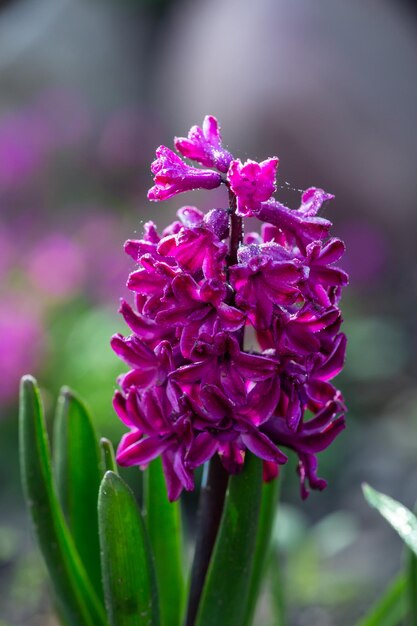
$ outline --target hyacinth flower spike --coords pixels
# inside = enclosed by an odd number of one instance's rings
[[[143,466],[152,458],[161,454],[165,467],[170,500],[178,497],[182,488],[193,489],[193,470],[216,454],[227,471],[240,471],[246,450],[251,450],[266,462],[280,464],[287,460],[279,446],[293,449],[299,456],[302,473],[302,496],[307,496],[307,487],[321,487],[307,458],[316,458],[317,446],[300,448],[300,441],[311,441],[303,436],[306,410],[316,416],[324,411],[328,418],[321,428],[330,444],[329,432],[338,433],[344,424],[342,396],[329,381],[342,369],[346,340],[339,330],[341,318],[338,304],[342,287],[347,284],[347,275],[335,265],[345,248],[339,239],[327,239],[331,223],[317,215],[323,203],[334,196],[314,187],[302,193],[300,208],[291,210],[274,199],[277,156],[258,163],[249,159],[243,164],[222,147],[219,125],[213,116],[206,117],[201,128],[193,126],[187,138],[176,138],[175,145],[181,154],[212,170],[191,167],[167,147],[158,148],[152,168],[155,184],[148,197],[155,202],[195,188],[211,189],[223,184],[228,190],[229,205],[204,214],[194,207],[184,207],[178,211],[178,218],[160,234],[152,222],[145,224],[144,238],[126,243],[126,251],[138,262],[127,283],[134,296],[134,308],[123,302],[121,311],[134,334],[129,337],[114,336],[112,348],[132,369],[120,379],[121,390],[116,394],[115,407],[120,418],[133,430],[122,439],[117,456],[119,463]],[[256,216],[263,224],[260,235],[243,237],[244,216]],[[259,343],[259,351],[245,350],[245,338],[251,327]],[[270,388],[272,402],[265,402],[266,410],[256,402]],[[264,444],[254,445],[256,438]]]

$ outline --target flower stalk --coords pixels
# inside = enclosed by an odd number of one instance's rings
[[[237,257],[238,249],[243,240],[243,218],[237,215],[237,201],[236,196],[230,188],[229,185],[228,192],[229,196],[230,224],[230,232],[229,251],[227,260],[228,262],[228,268],[237,263]]]

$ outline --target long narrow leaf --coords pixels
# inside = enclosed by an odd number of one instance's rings
[[[197,616],[196,626],[218,626],[222,624],[229,626],[241,626],[244,620],[246,605],[245,600],[247,596],[251,577],[261,499],[262,471],[262,461],[248,452],[244,469],[241,474],[231,477],[227,491],[221,524],[208,571]]]
[[[22,379],[20,393],[19,432],[21,472],[24,491],[27,504],[30,511],[37,538],[47,566],[60,607],[66,621],[72,626],[105,626],[107,622],[102,604],[95,593],[78,554],[59,505],[52,476],[50,452],[39,392],[35,380],[31,377],[27,376]]]
[[[179,626],[181,622],[182,612],[184,601],[184,583],[182,551],[181,512],[179,502],[169,502],[162,466],[161,458],[158,458],[151,463],[146,471],[144,480],[145,496],[146,523],[154,557],[160,603],[161,619],[161,626]]]
[[[103,579],[106,605],[111,626],[159,626],[159,616],[155,574],[152,559],[149,542],[143,520],[133,494],[129,488],[115,472],[107,471],[103,479],[99,494],[99,524]]]
[[[252,624],[256,608],[257,602],[263,579],[267,559],[268,549],[270,545],[271,535],[274,520],[277,509],[280,480],[276,479],[262,485],[262,495],[258,526],[256,536],[256,542],[254,556],[254,560],[247,599],[247,603],[245,619],[242,626],[249,626]]]
[[[390,497],[375,490],[366,483],[363,487],[364,495],[368,503],[378,511],[394,529],[410,549],[417,555],[417,518],[409,509]]]
[[[102,598],[102,588],[98,531],[97,498],[103,472],[98,441],[91,419],[85,406],[77,396],[67,388],[63,388],[59,397],[54,426],[54,460],[56,481],[59,499],[78,552],[97,594]]]
[[[356,626],[399,626],[405,618],[407,610],[406,593],[406,586],[407,588],[406,578],[401,574],[392,582],[382,596],[372,608],[369,613],[358,622]]]

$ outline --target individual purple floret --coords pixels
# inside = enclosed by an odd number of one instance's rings
[[[119,378],[120,389],[113,400],[116,413],[129,429],[119,445],[117,456],[119,464],[145,466],[153,459],[161,455],[170,500],[178,499],[183,489],[194,489],[194,470],[217,454],[229,474],[241,471],[247,450],[263,460],[265,481],[274,478],[287,458],[281,448],[292,450],[298,455],[302,497],[307,497],[309,488],[323,489],[327,482],[317,476],[317,457],[345,427],[343,398],[331,381],[343,367],[347,339],[340,330],[342,320],[339,305],[342,288],[347,284],[347,275],[335,265],[345,250],[341,240],[329,237],[330,222],[316,215],[324,202],[333,196],[313,187],[303,192],[299,209],[289,209],[273,198],[278,159],[274,157],[261,162],[236,160],[222,148],[217,120],[207,115],[201,128],[193,126],[187,139],[174,140],[179,153],[205,166],[218,168],[219,172],[191,167],[168,148],[160,147],[152,167],[156,183],[149,193],[149,199],[161,200],[190,189],[226,186],[228,205],[214,208],[206,214],[189,205],[178,210],[176,220],[159,233],[154,222],[145,223],[143,239],[126,241],[125,250],[138,264],[126,283],[134,296],[133,306],[122,300],[120,311],[132,333],[127,337],[114,335],[111,347],[131,369]],[[243,233],[243,216],[256,216],[262,224],[259,232]]]
[[[165,200],[177,194],[182,192],[200,188],[211,189],[218,187],[221,183],[221,175],[216,172],[209,170],[203,170],[188,166],[184,161],[168,148],[164,146],[160,146],[156,151],[156,159],[151,166],[151,170],[154,175],[154,179],[155,185],[148,191],[148,199],[155,201]]]
[[[277,169],[279,161],[278,157],[273,157],[259,163],[255,161],[248,159],[243,165],[239,159],[231,162],[227,175],[227,179],[230,185],[231,191],[235,194],[237,201],[237,214],[241,217],[251,217],[256,210],[260,208],[261,202],[269,200],[271,196],[276,190],[275,182]]]
[[[221,141],[220,129],[217,120],[212,116],[206,116],[201,127],[193,126],[188,133],[188,138],[178,137],[174,140],[176,149],[184,156],[201,164],[207,167],[214,167],[223,173],[227,173],[230,163],[233,158],[231,154],[223,148]]]

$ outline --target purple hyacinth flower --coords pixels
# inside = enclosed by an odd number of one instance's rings
[[[279,160],[276,156],[265,160],[259,163],[249,159],[244,164],[238,159],[231,162],[228,172],[227,177],[232,192],[236,195],[237,201],[237,215],[248,217],[252,216],[254,211],[260,208],[261,202],[269,200],[271,196],[276,190],[275,179]]]
[[[165,200],[179,193],[199,188],[212,189],[217,187],[222,183],[221,175],[211,170],[203,170],[188,166],[184,161],[168,148],[164,146],[160,146],[156,151],[156,159],[151,166],[151,170],[154,175],[154,179],[155,185],[148,191],[148,197],[150,200],[157,201]]]
[[[184,156],[201,164],[207,167],[214,167],[220,171],[226,173],[233,158],[231,154],[222,147],[219,124],[214,116],[206,116],[201,127],[193,126],[188,133],[188,138],[176,137],[174,141],[176,149]]]
[[[122,300],[120,310],[132,335],[112,337],[112,349],[131,368],[118,379],[119,388],[114,397],[114,409],[129,430],[119,445],[117,456],[119,464],[144,466],[161,455],[170,500],[178,499],[182,490],[194,488],[194,470],[217,455],[230,475],[242,470],[246,453],[263,459],[265,480],[272,480],[287,459],[281,448],[288,448],[298,454],[302,498],[306,497],[309,488],[322,489],[327,482],[318,476],[318,456],[345,427],[343,397],[331,381],[342,370],[347,342],[341,328],[340,295],[348,280],[345,272],[336,266],[345,248],[339,239],[329,238],[330,222],[317,215],[322,204],[333,196],[313,186],[302,194],[300,206],[293,211],[273,198],[278,160],[275,156],[260,163],[249,160],[243,164],[222,148],[217,120],[207,116],[201,128],[193,126],[187,139],[175,139],[178,151],[205,166],[217,168],[225,177],[213,171],[189,167],[168,148],[160,147],[152,167],[156,182],[148,196],[156,201],[199,186],[210,190],[224,183],[229,193],[229,206],[216,207],[205,214],[194,206],[185,206],[177,211],[177,218],[159,233],[153,221],[145,224],[142,239],[126,241],[125,251],[137,264],[126,283],[133,296],[133,304]],[[243,220],[252,215],[262,222],[261,230],[243,235]]]
[[[35,301],[24,299],[19,295],[10,294],[7,296],[3,295],[0,301],[0,401],[4,405],[13,402],[18,391],[18,380],[25,372],[33,370],[38,371],[44,365],[47,343],[47,335],[43,322],[37,313]],[[1,416],[6,416],[8,411],[4,411]]]

